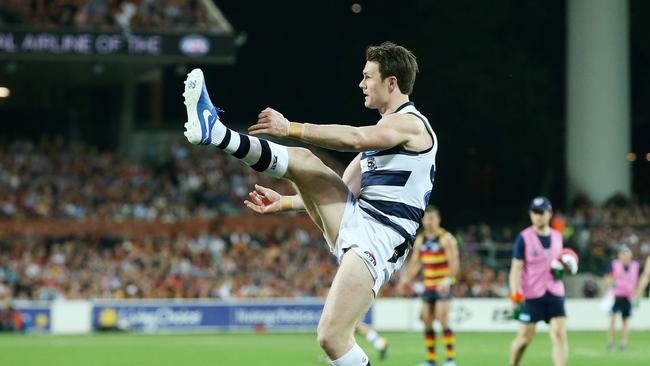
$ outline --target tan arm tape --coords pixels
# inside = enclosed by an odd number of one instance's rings
[[[301,123],[293,122],[289,122],[289,137],[291,137],[301,139],[304,137],[305,128],[305,124]]]
[[[282,196],[280,200],[281,206],[281,210],[284,211],[289,211],[294,209],[294,207],[293,196]]]

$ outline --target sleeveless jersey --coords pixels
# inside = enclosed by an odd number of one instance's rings
[[[560,257],[563,246],[563,241],[562,236],[558,231],[551,229],[550,239],[551,243],[549,250],[545,251],[543,246],[539,238],[531,226],[521,232],[525,245],[525,257],[524,266],[521,279],[521,291],[526,299],[533,299],[542,297],[547,291],[556,296],[565,296],[564,284],[559,280],[554,279],[551,270],[551,262],[556,258]]]
[[[440,238],[447,232],[443,229],[439,229],[435,238],[429,239],[425,237],[420,248],[420,261],[422,265],[423,281],[426,290],[435,290],[438,283],[444,278],[449,275],[449,270],[448,259],[443,248],[440,244]]]
[[[615,282],[615,286],[613,292],[616,297],[624,297],[631,300],[633,296],[636,287],[639,274],[639,263],[636,261],[630,261],[627,270],[619,260],[614,260],[612,263],[612,272]]]
[[[433,143],[431,148],[420,152],[408,151],[399,146],[380,151],[367,151],[362,153],[360,164],[362,172],[359,201],[359,207],[373,218],[395,230],[409,242],[413,242],[418,229],[432,190],[435,173],[435,159],[438,147],[437,138],[427,119],[417,110],[412,102],[407,102],[398,108],[394,113],[411,114],[421,120],[432,139]]]

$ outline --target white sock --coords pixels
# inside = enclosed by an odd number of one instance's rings
[[[238,133],[229,129],[218,119],[212,130],[211,139],[211,143],[231,155],[237,158],[257,171],[261,172],[265,175],[271,176],[277,178],[283,177],[288,167],[288,151],[286,147],[272,142],[247,135]]]
[[[371,331],[370,329],[366,335],[366,337],[367,341],[373,345],[376,349],[380,349],[383,345],[383,343],[380,336],[379,335],[375,330],[371,329]]]
[[[356,344],[346,353],[337,360],[331,361],[333,366],[369,366],[370,364],[368,357],[362,349]]]

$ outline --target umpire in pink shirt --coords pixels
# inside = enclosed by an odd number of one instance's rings
[[[617,313],[621,313],[622,322],[621,329],[620,350],[626,350],[629,333],[628,330],[628,319],[631,315],[632,306],[631,301],[633,298],[639,275],[639,263],[632,259],[632,252],[629,247],[622,245],[618,251],[618,258],[613,261],[606,277],[606,283],[613,287],[611,291],[616,298],[610,313],[610,321],[608,335],[608,348],[611,352],[615,346],[614,341]]]
[[[566,366],[568,361],[568,344],[566,328],[566,315],[564,305],[565,290],[562,281],[555,279],[551,269],[551,262],[560,257],[563,246],[563,241],[561,233],[551,228],[552,206],[547,197],[535,197],[530,204],[529,211],[531,225],[519,233],[515,242],[509,280],[512,301],[514,307],[521,306],[519,316],[520,326],[516,337],[512,343],[510,351],[510,365],[519,365],[526,348],[533,339],[537,321],[544,321],[550,324],[550,336],[552,343],[552,357],[554,366]],[[523,300],[523,305],[517,303]]]

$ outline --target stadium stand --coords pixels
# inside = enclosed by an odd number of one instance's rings
[[[207,27],[206,13],[199,0],[163,1],[139,0],[122,1],[116,0],[60,0],[56,1],[40,0],[25,1],[19,0],[7,0],[0,4],[0,24],[15,24],[42,27],[64,26],[86,28],[90,27],[95,28],[125,27],[136,28],[155,28],[172,27],[176,28],[199,27]]]
[[[228,214],[243,211],[242,203],[247,196],[249,188],[256,183],[286,192],[289,187],[258,174],[250,174],[243,165],[208,151],[180,145],[172,145],[166,155],[159,160],[146,165],[120,158],[115,152],[103,152],[83,144],[67,145],[60,139],[45,139],[38,143],[15,141],[0,146],[0,218],[53,218],[126,220],[157,220],[170,222],[198,217],[207,219],[216,217],[221,213]]]
[[[79,144],[69,144],[58,138],[43,138],[39,142],[17,141],[1,144],[0,152],[0,282],[18,299],[47,300],[57,298],[197,298],[304,297],[323,296],[329,287],[336,264],[319,233],[302,214],[291,219],[260,217],[246,213],[241,203],[254,183],[268,185],[280,191],[291,190],[247,169],[243,165],[206,150],[173,144],[160,160],[140,163],[120,158],[117,153]],[[581,206],[567,214],[558,214],[568,243],[580,253],[583,272],[603,274],[618,245],[625,244],[632,248],[636,258],[645,258],[650,250],[650,208],[615,200],[603,207]],[[484,223],[459,229],[454,232],[462,251],[461,277],[453,293],[459,297],[503,297],[508,295],[507,278],[514,228],[495,229]],[[396,296],[397,275],[381,296]]]

